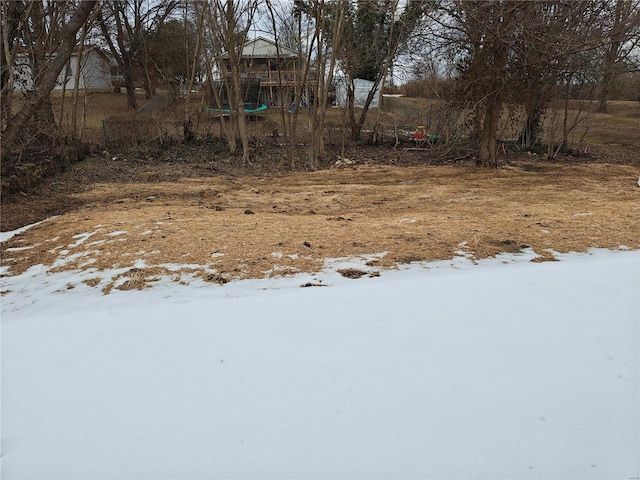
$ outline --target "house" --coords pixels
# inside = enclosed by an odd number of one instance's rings
[[[291,104],[300,88],[304,90],[303,94],[309,95],[311,75],[304,79],[304,59],[297,51],[282,45],[278,45],[273,41],[262,37],[258,37],[245,43],[241,52],[240,63],[241,79],[246,92],[246,102],[250,104],[262,104],[270,106]],[[221,56],[220,77],[227,75],[232,71],[229,56],[226,52]]]
[[[86,90],[103,90],[112,88],[111,62],[109,56],[97,46],[85,45],[80,56],[80,48],[76,49],[72,54],[67,65],[60,74],[54,90],[60,90],[65,89],[70,90],[74,88],[76,74],[79,70],[79,89]],[[29,54],[24,52],[17,55],[13,66],[13,88],[17,91],[28,91],[33,89],[34,83]]]

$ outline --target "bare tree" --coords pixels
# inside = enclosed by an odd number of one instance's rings
[[[206,79],[208,88],[208,96],[209,108],[213,107],[217,111],[221,135],[226,141],[230,151],[235,154],[237,148],[236,141],[237,129],[235,124],[230,124],[226,122],[223,113],[223,89],[229,89],[227,77],[221,70],[222,55],[224,50],[216,33],[218,22],[218,10],[212,2],[206,1],[202,6],[201,13],[204,17],[203,26],[203,42],[204,46],[203,51],[206,71],[208,72]]]
[[[640,44],[640,0],[614,0],[616,1],[607,3],[604,30],[602,37],[603,43],[604,58],[602,71],[599,110],[603,112],[607,110],[607,105],[615,77],[627,71],[625,60],[629,59],[630,55]]]
[[[461,84],[461,94],[472,102],[476,117],[482,121],[476,124],[476,133],[479,146],[478,165],[496,165],[498,123],[508,89],[507,78],[505,74],[510,52],[508,39],[512,37],[521,20],[518,2],[500,1],[460,1],[455,2],[461,28],[468,40],[468,57]]]
[[[88,34],[95,24],[95,20],[100,8],[96,8],[82,26],[79,42],[80,48],[78,49],[72,94],[72,108],[71,127],[70,136],[75,139],[78,138],[78,122],[77,117],[80,94],[80,81],[82,76],[85,75],[85,90],[83,96],[83,120],[88,94],[86,90],[86,78],[87,72],[85,72],[84,44]],[[62,114],[59,115],[62,119]]]
[[[20,23],[21,29],[15,32],[18,36],[13,43],[22,50],[19,56],[14,56],[13,60],[19,64],[18,68],[25,70],[27,81],[22,83],[21,88],[28,90],[38,85],[43,80],[43,74],[48,68],[57,47],[58,38],[72,2],[62,2],[40,1],[30,3],[20,9],[23,13],[23,18]],[[54,115],[50,99],[46,98],[39,107],[34,116],[39,124],[37,129],[39,134],[46,134],[55,135],[54,124]]]
[[[299,29],[295,28],[296,20],[295,12],[297,4],[289,11],[285,8],[277,8],[282,6],[282,4],[274,6],[273,0],[267,0],[266,5],[271,23],[272,31],[276,47],[276,60],[278,67],[281,65],[280,50],[280,45],[284,44],[289,47],[297,49],[299,53],[298,60],[302,57],[301,46],[302,48],[301,29],[301,23]],[[295,167],[295,121],[291,121],[291,116],[287,114],[286,105],[284,103],[278,107],[283,132],[284,142],[288,146],[287,151],[287,162],[292,168]],[[278,90],[282,92],[283,86],[283,80],[280,68],[276,70],[277,86]],[[279,136],[278,131],[274,130],[274,136]],[[293,114],[297,115],[297,110],[294,110]],[[300,20],[301,14],[296,17]],[[296,31],[300,32],[296,35]]]
[[[76,35],[83,25],[97,4],[96,0],[85,0],[77,3],[71,15],[60,22],[61,26],[58,35],[52,36],[50,45],[56,45],[44,57],[48,59],[45,66],[37,66],[37,80],[32,91],[28,92],[25,102],[18,112],[10,117],[2,134],[2,158],[18,146],[20,139],[26,128],[35,117],[38,112],[49,100],[50,93],[55,86],[60,73],[68,62],[73,50],[77,43]],[[42,42],[38,42],[38,47],[43,46]],[[36,15],[42,15],[38,11]]]
[[[1,90],[0,107],[3,130],[12,114],[12,95],[14,87],[14,78],[18,48],[23,45],[20,39],[24,22],[28,21],[29,16],[26,10],[34,7],[33,3],[27,4],[23,2],[14,1],[16,2],[0,2],[2,29],[2,42],[0,45],[0,86]]]
[[[337,61],[334,51],[341,46],[345,14],[347,5],[346,1],[335,1],[327,4],[322,0],[315,3],[312,12],[315,18],[316,27],[314,36],[317,47],[316,63],[317,73],[314,88],[314,95],[313,110],[310,120],[311,142],[309,152],[310,168],[315,169],[319,168],[320,160],[324,153],[324,140],[325,120],[329,91]]]
[[[196,17],[197,24],[196,31],[196,42],[194,52],[187,58],[191,63],[186,81],[186,87],[184,107],[183,128],[183,135],[185,140],[189,140],[193,138],[194,134],[193,127],[193,123],[191,117],[191,102],[192,92],[200,60],[200,56],[203,40],[203,28],[205,16],[204,11],[199,2],[194,2],[194,13]],[[187,28],[185,28],[185,42],[187,45],[185,49],[188,51],[188,42]],[[187,23],[186,17],[187,3],[185,5],[185,27]]]
[[[298,143],[298,121],[300,117],[303,99],[310,99],[312,86],[317,88],[316,82],[317,78],[313,75],[318,73],[318,60],[317,55],[319,48],[320,31],[316,22],[317,16],[303,14],[319,7],[318,1],[314,4],[303,4],[301,0],[296,1],[290,9],[283,8],[282,4],[276,5],[270,0],[265,3],[271,20],[272,34],[275,40],[276,50],[276,70],[277,90],[281,95],[271,107],[278,109],[283,131],[284,143],[287,147],[287,162],[292,168],[296,168],[296,147]],[[283,71],[281,67],[287,63],[280,55],[282,45],[297,51],[297,57],[295,71]],[[313,108],[310,112],[314,115]],[[315,68],[312,72],[312,64]],[[290,105],[291,95],[293,99]]]
[[[515,0],[453,0],[441,2],[438,16],[432,16],[440,41],[448,50],[450,59],[457,69],[457,89],[455,100],[475,113],[472,139],[478,148],[478,165],[497,166],[497,160],[500,120],[509,105],[524,105],[525,117],[520,140],[527,147],[535,142],[540,126],[540,119],[561,84],[570,85],[577,70],[585,68],[583,58],[596,50],[601,43],[601,21],[605,0],[553,0],[533,2],[523,2]]]
[[[245,102],[246,86],[243,80],[247,73],[242,54],[244,45],[246,41],[258,8],[258,0],[233,1],[229,0],[212,0],[206,7],[207,22],[204,24],[209,41],[208,62],[217,66],[219,74],[219,78],[217,82],[212,81],[210,86],[211,92],[220,110],[228,110],[230,125],[223,125],[222,128],[231,152],[236,152],[236,137],[239,136],[242,147],[242,163],[248,162],[250,153],[249,136],[246,123]],[[221,123],[225,120],[221,117]]]
[[[358,140],[368,112],[377,92],[383,87],[388,72],[401,44],[407,41],[408,37],[418,24],[424,13],[430,8],[432,2],[424,0],[410,0],[401,9],[399,0],[359,0],[349,6],[342,35],[343,39],[339,49],[334,49],[334,54],[338,57],[341,70],[346,73],[347,118],[352,140]],[[357,121],[355,111],[355,89],[354,82],[358,77],[373,82]]]
[[[137,110],[137,101],[135,95],[135,86],[137,76],[144,82],[145,76],[137,71],[137,64],[147,65],[143,58],[145,37],[151,29],[165,21],[178,5],[178,0],[164,0],[150,4],[145,0],[105,0],[103,6],[99,20],[102,33],[111,53],[117,62],[123,78],[127,94],[127,102],[129,109]],[[146,82],[145,84],[150,91],[150,87]]]

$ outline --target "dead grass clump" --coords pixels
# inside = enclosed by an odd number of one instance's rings
[[[127,272],[114,276],[111,280],[102,290],[105,295],[111,292],[113,288],[124,291],[135,290],[142,290],[146,288],[149,288],[151,283],[159,280],[160,278],[158,274],[162,272],[162,269],[158,268],[130,268]]]
[[[537,263],[548,262],[552,262],[559,261],[555,255],[552,252],[548,251],[541,251],[535,258],[531,259],[531,262]]]
[[[82,283],[83,283],[90,287],[95,287],[100,284],[101,280],[102,279],[95,277],[97,278],[92,278],[83,280]]]
[[[221,275],[213,273],[209,273],[211,274],[203,274],[202,277],[204,281],[221,285],[228,283],[229,281],[227,278]]]
[[[134,268],[129,270],[126,274],[118,276],[118,278],[127,278],[124,282],[115,286],[115,288],[125,291],[130,290],[141,290],[148,286],[148,281],[144,271],[141,269]]]
[[[365,271],[353,268],[349,268],[345,269],[341,269],[336,271],[346,278],[355,279],[360,278],[364,276],[373,277],[379,277],[380,273],[377,271]]]

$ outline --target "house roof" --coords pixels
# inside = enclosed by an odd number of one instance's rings
[[[90,44],[83,45],[79,45],[75,46],[71,53],[70,57],[77,57],[81,50],[84,54],[88,52],[94,52],[100,55],[109,61],[111,61],[110,55],[98,46]],[[29,49],[24,47],[20,47],[17,51],[16,58],[25,58],[29,57],[33,54]],[[46,56],[52,57],[56,55],[55,51],[53,54],[49,54]]]
[[[282,45],[278,45],[273,41],[260,37],[258,37],[245,43],[243,47],[241,56],[247,58],[285,58],[289,57],[298,58],[298,52]],[[225,58],[228,56],[226,53],[222,56]]]

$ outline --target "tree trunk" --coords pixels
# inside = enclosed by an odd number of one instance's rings
[[[601,83],[601,89],[598,112],[607,112],[608,101],[611,93],[611,87],[614,76],[614,72],[616,61],[620,47],[620,42],[612,42],[609,46],[605,58],[605,63],[603,75]]]
[[[137,102],[135,94],[135,88],[130,66],[125,61],[125,65],[122,72],[123,76],[124,85],[126,90],[127,96],[127,105],[130,110],[137,111]]]
[[[502,108],[502,101],[500,95],[493,95],[489,98],[485,109],[485,113],[480,141],[479,152],[479,156],[477,162],[477,166],[484,166],[497,167],[497,133],[500,115]]]
[[[351,133],[351,140],[358,141],[360,136],[360,130],[358,127],[355,117],[355,88],[354,79],[348,78],[346,86],[347,104],[347,108],[348,126]]]
[[[613,16],[613,23],[611,27],[609,42],[606,49],[604,69],[601,84],[601,91],[598,111],[602,112],[606,112],[609,97],[611,93],[612,83],[615,77],[615,70],[619,57],[622,43],[620,42],[621,34],[620,29],[625,20],[629,16],[632,5],[628,0],[617,0],[615,6]]]
[[[519,136],[518,141],[521,147],[526,149],[530,149],[537,143],[540,132],[540,120],[545,111],[544,99],[535,99],[537,100],[527,102],[526,106],[526,118],[524,127]]]
[[[334,73],[336,62],[336,57],[331,55],[327,46],[328,42],[320,37],[321,31],[316,31],[319,46],[318,51],[317,64],[321,72],[326,72],[326,76],[319,74],[316,79],[315,84],[315,101],[309,106],[314,108],[310,121],[312,140],[309,155],[310,167],[315,170],[319,168],[321,157],[325,155],[324,133],[324,129],[329,90]],[[340,46],[344,15],[345,3],[341,1],[334,4],[335,13],[338,20],[333,26],[331,30],[327,33],[331,35],[330,45],[336,48]],[[326,10],[317,12],[322,15],[322,23],[318,22],[320,25],[320,30],[325,31]]]
[[[250,149],[249,144],[249,139],[248,132],[246,124],[246,115],[244,111],[244,99],[240,94],[238,104],[238,131],[241,141],[243,154],[242,157],[242,162],[244,166],[249,160]]]
[[[569,105],[571,89],[570,88],[573,76],[574,75],[570,75],[567,81],[565,98],[564,99],[564,107],[563,130],[563,137],[562,139],[561,150],[566,150],[568,146],[568,137],[570,129],[568,124],[569,120]]]
[[[21,109],[11,119],[2,135],[2,159],[9,152],[16,148],[25,128],[49,96],[55,85],[62,68],[66,65],[76,44],[76,35],[97,3],[97,0],[86,0],[79,3],[78,7],[62,31],[60,45],[55,56],[47,69],[43,74],[41,81],[27,97]]]
[[[83,55],[84,48],[81,48],[78,54],[72,97],[72,108],[71,131],[71,137],[75,139],[77,136],[77,118],[78,98],[79,92],[80,74],[82,69]],[[79,42],[83,47],[88,30],[86,22],[82,29]],[[86,82],[84,95],[86,96]]]
[[[22,18],[25,14],[25,5],[21,2],[10,2],[1,2],[2,16],[1,20],[2,26],[2,37],[0,45],[0,93],[1,128],[5,127],[12,114],[13,72],[12,68],[15,60],[16,52],[18,46],[15,42]]]
[[[354,134],[359,138],[366,119],[367,114],[371,104],[375,97],[376,90],[380,87],[381,92],[383,87],[380,84],[384,77],[384,76],[377,78],[372,88],[369,92],[366,99],[364,104],[356,126],[357,130]],[[379,113],[382,107],[382,106],[380,101],[378,108]],[[386,67],[385,71],[384,75],[386,75]],[[381,95],[379,97],[381,100]]]
[[[193,139],[195,135],[193,128],[193,123],[191,119],[191,93],[194,83],[199,59],[202,40],[202,34],[204,18],[204,11],[200,12],[196,11],[197,19],[197,31],[198,31],[193,59],[191,66],[190,76],[186,87],[184,107],[183,130],[183,136],[185,141],[189,141]]]

